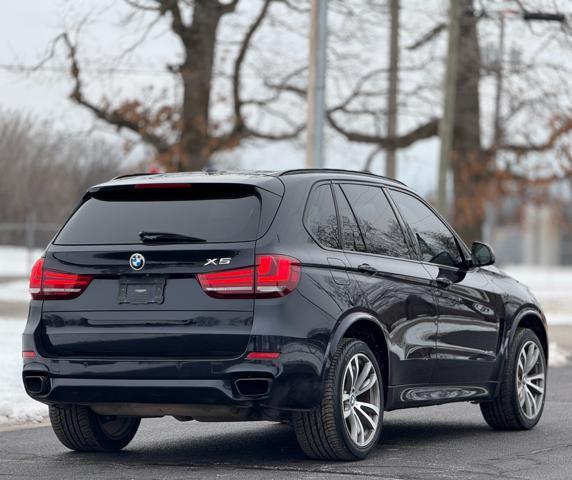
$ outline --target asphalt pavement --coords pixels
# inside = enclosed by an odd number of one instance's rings
[[[0,478],[51,479],[154,479],[225,478],[279,479],[284,478],[341,479],[365,477],[392,479],[557,479],[568,480],[572,478],[572,367],[552,368],[549,374],[549,392],[543,419],[534,430],[527,432],[494,432],[482,420],[478,406],[465,403],[390,412],[386,413],[381,442],[369,458],[359,462],[319,462],[305,459],[289,426],[273,423],[181,423],[171,418],[144,420],[134,441],[122,452],[110,454],[91,454],[68,452],[55,438],[50,427],[32,428],[0,432]]]

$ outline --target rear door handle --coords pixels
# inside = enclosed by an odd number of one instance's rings
[[[445,277],[437,277],[435,281],[435,284],[440,287],[442,288],[446,288],[450,287],[453,283],[449,278]]]
[[[361,273],[375,274],[379,271],[374,267],[366,263],[365,263],[358,266],[358,271],[363,272]]]

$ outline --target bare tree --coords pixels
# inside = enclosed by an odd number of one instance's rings
[[[81,44],[81,31],[74,39],[71,31],[65,31],[54,40],[50,53],[41,65],[53,58],[57,46],[61,44],[65,47],[69,60],[73,88],[69,96],[73,101],[89,110],[99,119],[112,126],[133,132],[157,151],[159,160],[167,170],[200,170],[206,166],[215,153],[233,149],[246,139],[257,138],[272,140],[283,140],[295,138],[304,130],[304,124],[292,125],[280,132],[260,129],[248,123],[244,111],[246,106],[265,107],[275,99],[264,100],[252,98],[243,98],[242,79],[243,67],[252,45],[253,39],[267,17],[272,4],[279,0],[261,0],[260,7],[238,41],[229,75],[230,85],[230,118],[223,126],[212,118],[213,94],[219,26],[222,20],[236,11],[240,0],[232,0],[225,3],[218,0],[125,0],[134,15],[141,13],[152,17],[144,31],[144,37],[160,22],[167,23],[171,34],[177,38],[182,49],[182,60],[179,64],[169,66],[170,71],[179,77],[182,88],[181,104],[164,103],[149,106],[143,99],[130,100],[115,104],[106,100],[92,100],[84,87],[84,76],[78,52]],[[129,50],[138,48],[135,43]]]
[[[454,203],[451,208],[453,224],[468,242],[481,238],[487,202],[516,184],[526,187],[532,184],[545,184],[557,179],[572,177],[572,154],[570,150],[570,135],[572,131],[572,103],[570,97],[570,72],[566,62],[549,62],[535,58],[515,69],[505,81],[506,89],[502,136],[488,135],[483,112],[487,94],[482,92],[481,85],[492,72],[482,61],[480,42],[495,29],[488,8],[495,9],[494,2],[476,2],[472,0],[462,0],[461,37],[455,113],[454,140],[451,162],[454,180]],[[400,101],[405,107],[412,104],[418,113],[422,104],[427,104],[426,113],[416,114],[416,122],[399,122],[409,125],[391,139],[382,127],[387,120],[387,113],[380,102],[387,88],[383,81],[384,68],[371,68],[366,74],[353,76],[353,85],[336,104],[330,103],[328,114],[330,126],[349,141],[373,146],[364,167],[369,170],[376,155],[381,151],[406,148],[420,141],[437,136],[442,92],[442,81],[435,82],[434,71],[443,72],[435,65],[443,62],[443,45],[439,45],[440,35],[448,26],[439,18],[433,26],[419,34],[403,27],[411,41],[402,51],[405,58],[401,72]],[[545,42],[544,47],[555,41],[570,42],[569,30],[555,27],[550,31],[543,29],[535,35]],[[535,3],[531,0],[516,4],[525,10]],[[405,89],[403,81],[415,85],[410,89]],[[412,1],[402,3],[405,10]],[[479,33],[481,26],[488,33]]]
[[[0,179],[0,222],[22,223],[32,214],[38,222],[59,224],[64,221],[81,198],[89,186],[108,180],[125,170],[121,146],[96,136],[77,136],[71,137],[56,131],[47,123],[35,121],[28,116],[0,110],[0,168],[2,172]],[[0,243],[23,243],[23,231],[18,231],[2,232]],[[41,239],[44,245],[55,232],[48,232],[48,236]]]
[[[193,0],[124,0],[133,17],[143,18],[146,27],[141,29],[141,38],[159,26],[166,27],[181,47],[181,60],[168,69],[178,78],[182,91],[180,101],[150,101],[141,96],[126,100],[94,99],[87,80],[89,66],[81,54],[82,36],[71,29],[60,35],[54,45],[65,45],[73,84],[71,98],[107,124],[134,133],[159,153],[158,157],[168,170],[198,170],[220,154],[256,139],[272,141],[297,139],[303,131],[307,74],[306,51],[310,0]],[[492,69],[481,60],[481,44],[497,31],[490,12],[496,8],[493,0],[462,0],[464,13],[461,28],[460,75],[458,79],[454,151],[452,157],[454,184],[453,222],[468,242],[481,236],[485,202],[496,192],[516,183],[544,182],[569,176],[572,169],[570,150],[572,107],[569,62],[548,61],[533,55],[506,75],[502,117],[503,136],[490,135],[487,107]],[[371,169],[378,154],[386,150],[402,150],[437,135],[441,109],[446,2],[402,0],[400,67],[398,91],[399,128],[395,135],[387,136],[387,68],[382,50],[388,32],[388,0],[330,0],[328,58],[327,134],[334,138],[371,147],[370,154],[360,158],[360,168]],[[558,44],[559,53],[570,49],[570,29],[541,29],[537,36],[539,45]],[[537,0],[515,1],[515,8],[533,9]],[[562,0],[552,0],[555,9]]]

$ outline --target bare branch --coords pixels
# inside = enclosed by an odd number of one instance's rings
[[[68,55],[71,63],[70,68],[70,73],[74,84],[74,88],[70,94],[70,98],[79,104],[87,108],[99,118],[118,128],[124,128],[138,134],[145,142],[150,144],[157,149],[158,152],[165,152],[171,147],[164,139],[148,131],[138,123],[132,120],[127,119],[116,110],[107,110],[98,106],[86,99],[83,93],[76,47],[71,41],[67,33],[63,33],[58,38],[63,41],[68,51]]]
[[[565,134],[572,132],[572,118],[561,119],[560,125],[553,130],[545,141],[541,143],[515,144],[501,144],[497,149],[513,153],[520,156],[532,153],[540,153],[545,152],[554,148],[558,140]],[[490,151],[494,150],[494,146]]]
[[[424,34],[412,44],[406,47],[406,49],[411,51],[416,50],[423,46],[431,41],[439,35],[445,30],[447,29],[447,24],[444,22],[438,24],[430,30]]]
[[[298,13],[306,14],[311,12],[311,7],[305,6],[307,7],[302,7],[298,5],[295,5],[293,1],[291,0],[278,0],[285,4],[288,8]]]
[[[160,11],[160,7],[155,6],[145,5],[135,0],[124,0],[128,5],[139,10],[148,11]]]
[[[173,31],[179,36],[185,45],[187,44],[188,40],[188,31],[189,27],[184,23],[178,0],[155,0],[159,5],[159,11],[161,16],[168,12],[170,13],[172,18],[172,22],[171,22]]]
[[[305,128],[304,124],[295,127],[290,132],[276,133],[277,134],[258,131],[257,129],[247,126],[242,113],[242,108],[245,104],[241,98],[241,78],[242,68],[253,37],[262,24],[271,4],[274,0],[265,0],[263,6],[253,22],[248,29],[243,39],[237,56],[234,63],[232,82],[235,122],[232,135],[247,137],[252,137],[269,140],[286,140],[296,138]],[[260,106],[266,106],[273,98],[272,96],[269,101],[258,100],[256,103]],[[222,145],[226,144],[226,139],[223,138]],[[252,104],[255,102],[251,101],[248,103]]]
[[[234,63],[232,89],[233,87],[233,96],[235,120],[234,130],[238,132],[244,128],[244,120],[241,109],[242,108],[242,104],[240,96],[241,80],[242,67],[253,37],[265,18],[270,5],[273,0],[265,0],[261,10],[247,31],[245,35]]]
[[[159,15],[144,28],[140,36],[130,45],[121,52],[117,59],[118,63],[120,61],[130,54],[145,41],[150,33],[157,24],[161,20],[161,16]],[[158,10],[155,8],[151,8],[147,10]],[[130,4],[129,0],[125,0]],[[134,8],[139,8],[138,6]]]
[[[371,166],[375,158],[383,149],[384,148],[378,145],[372,150],[366,159],[366,161],[362,170],[365,172],[371,172]]]
[[[350,141],[362,143],[376,144],[383,148],[392,148],[396,149],[407,148],[417,141],[433,137],[438,134],[438,129],[439,119],[433,119],[403,135],[392,138],[366,134],[359,132],[348,130],[341,126],[334,117],[333,113],[329,110],[327,117],[330,124],[336,131],[344,136]]]
[[[305,130],[306,126],[305,124],[302,124],[290,131],[291,132],[275,133],[267,133],[253,130],[249,129],[250,136],[261,139],[272,140],[274,141],[289,140],[293,139],[297,137]]]

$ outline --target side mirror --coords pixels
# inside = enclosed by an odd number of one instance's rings
[[[481,242],[474,242],[471,249],[472,259],[473,265],[481,267],[494,264],[496,259],[494,253],[492,249],[488,244]]]

